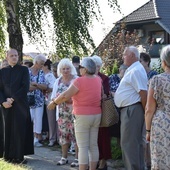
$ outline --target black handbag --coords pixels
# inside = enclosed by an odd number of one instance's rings
[[[29,106],[34,106],[35,104],[35,97],[34,92],[31,93],[30,91],[27,95]]]
[[[33,90],[31,93],[31,91],[27,93],[27,97],[29,105],[30,106],[34,106],[35,104],[35,95]],[[39,77],[39,73],[38,71],[37,82],[38,84]]]

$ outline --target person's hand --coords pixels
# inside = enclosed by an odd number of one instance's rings
[[[56,106],[56,104],[52,101],[48,104],[47,108],[50,110],[54,110]]]
[[[12,104],[10,102],[6,101],[7,102],[3,102],[2,105],[4,108],[11,108],[12,106]]]
[[[31,82],[31,85],[37,87],[37,82]]]
[[[146,139],[149,143],[150,141],[150,133],[147,132],[146,135]]]
[[[8,101],[11,105],[14,101],[14,99],[13,98],[7,98],[7,103]]]

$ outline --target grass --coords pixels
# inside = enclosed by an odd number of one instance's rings
[[[29,169],[28,168],[23,166],[24,165],[16,165],[9,163],[5,162],[3,159],[0,159],[0,170],[31,170]]]

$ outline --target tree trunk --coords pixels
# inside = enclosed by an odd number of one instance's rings
[[[7,23],[8,25],[7,30],[9,34],[9,44],[10,48],[13,48],[17,50],[19,55],[19,62],[23,61],[22,60],[23,41],[22,32],[20,26],[18,14],[17,9],[18,5],[17,1],[19,0],[6,0],[6,5],[5,3],[6,8],[7,18]]]

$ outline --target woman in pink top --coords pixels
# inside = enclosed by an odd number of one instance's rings
[[[98,133],[101,117],[101,106],[100,108],[101,102],[101,79],[99,76],[95,75],[96,70],[96,66],[95,62],[90,58],[92,57],[87,57],[82,60],[82,61],[80,66],[79,66],[81,77],[77,78],[70,87],[69,89],[64,92],[59,96],[52,101],[51,102],[48,106],[49,109],[54,109],[56,105],[61,103],[67,100],[72,97],[73,103],[73,113],[75,116],[74,127],[75,125],[75,131],[77,143],[79,150],[78,156],[79,162],[79,170],[86,170],[87,165],[89,160],[90,164],[90,170],[95,170],[99,159],[98,142],[97,144],[98,137]]]

